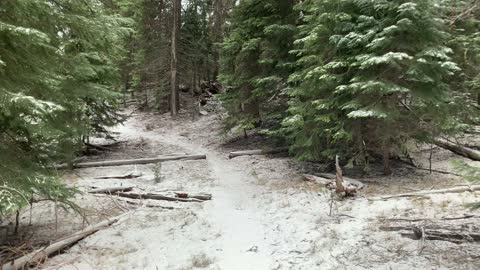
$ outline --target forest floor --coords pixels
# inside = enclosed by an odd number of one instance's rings
[[[173,207],[173,209],[153,208],[128,204],[129,200],[113,196],[82,193],[75,198],[75,202],[84,209],[85,218],[92,224],[109,217],[128,212],[121,221],[82,240],[62,253],[47,260],[39,269],[169,269],[176,270],[199,269],[245,270],[316,269],[480,269],[480,245],[475,243],[456,244],[444,241],[426,241],[420,249],[420,241],[401,237],[397,232],[388,232],[378,229],[390,218],[434,218],[458,216],[471,212],[464,204],[480,200],[479,193],[438,194],[419,198],[399,198],[382,201],[368,199],[385,194],[393,194],[465,184],[463,180],[451,175],[419,171],[397,164],[394,175],[386,177],[373,173],[367,178],[362,178],[367,187],[355,197],[332,201],[330,193],[318,185],[302,180],[302,173],[316,173],[322,168],[314,164],[303,163],[286,156],[245,156],[232,159],[227,158],[229,151],[263,148],[268,143],[259,136],[253,135],[247,139],[230,135],[221,135],[221,114],[211,113],[194,122],[184,110],[177,119],[172,120],[169,114],[132,113],[125,125],[118,127],[116,139],[120,142],[115,148],[95,156],[89,156],[88,160],[108,160],[152,157],[175,153],[207,154],[206,160],[164,162],[161,166],[155,164],[79,169],[65,173],[64,179],[70,185],[86,192],[93,187],[131,186],[146,192],[169,190],[212,194],[212,200],[200,203],[149,201],[158,205]],[[87,224],[77,213],[56,208],[52,202],[41,202],[22,212],[20,234],[33,245],[42,245],[83,228]],[[450,161],[459,158],[442,149],[435,149],[432,164],[434,169],[451,170]],[[128,174],[133,171],[143,175],[134,179],[97,179],[103,176]],[[427,167],[428,152],[419,151],[414,158]],[[91,143],[103,143],[100,138]]]

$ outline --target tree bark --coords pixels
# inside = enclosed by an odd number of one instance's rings
[[[477,217],[467,217],[465,218],[458,218],[435,220],[420,219],[416,220],[400,219],[392,219],[390,224],[381,226],[380,229],[384,231],[395,231],[400,233],[404,237],[416,240],[423,240],[421,239],[432,240],[447,241],[456,243],[473,242],[480,241],[479,224],[480,219]],[[463,220],[468,218],[468,221]]]
[[[132,191],[133,189],[133,187],[129,186],[131,187],[114,187],[102,188],[96,189],[89,191],[89,193],[94,194],[113,194],[119,192],[125,192]]]
[[[73,164],[72,167],[75,168],[84,168],[97,167],[120,166],[127,165],[146,164],[163,162],[167,161],[182,160],[193,160],[206,159],[206,155],[200,154],[195,155],[189,155],[167,156],[163,156],[155,158],[134,159],[130,160],[117,160],[109,161],[89,162]],[[54,167],[57,169],[64,169],[69,168],[69,164],[62,164]]]
[[[178,59],[178,34],[180,26],[181,6],[181,0],[173,0],[173,21],[172,26],[171,49],[171,83],[170,104],[171,116],[177,116],[179,109],[179,102],[178,79],[177,75]]]
[[[142,199],[163,200],[168,201],[189,202],[202,202],[207,200],[211,200],[211,195],[207,194],[197,195],[188,196],[185,198],[175,195],[178,197],[166,196],[167,195],[148,193],[149,194],[131,193],[118,192],[113,194],[111,194],[121,197],[133,199]]]
[[[342,193],[346,192],[346,190],[343,179],[343,173],[339,164],[339,157],[337,154],[335,163],[336,169],[336,176],[335,181],[336,185],[335,189],[336,193]]]
[[[434,141],[435,145],[448,150],[459,155],[463,156],[476,161],[480,161],[480,151],[479,151],[462,146],[459,145],[448,141],[440,140],[436,140]]]
[[[15,270],[24,269],[26,266],[40,263],[50,256],[50,255],[74,244],[84,238],[102,229],[104,229],[110,226],[114,223],[119,221],[123,217],[128,213],[125,213],[116,217],[108,219],[97,224],[90,226],[79,232],[75,233],[64,239],[56,242],[46,247],[38,249],[24,256],[4,264],[1,269],[4,270]]]
[[[230,159],[233,158],[240,156],[255,155],[265,155],[281,153],[288,152],[289,148],[287,147],[284,147],[280,148],[271,149],[263,150],[260,149],[256,150],[252,150],[229,152],[229,157]]]

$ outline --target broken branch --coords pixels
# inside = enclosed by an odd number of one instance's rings
[[[480,190],[480,185],[473,185],[471,186],[465,186],[461,187],[449,188],[434,190],[428,190],[410,193],[406,193],[394,195],[382,196],[378,197],[370,198],[370,200],[386,200],[394,198],[411,197],[420,197],[428,195],[437,194],[455,193],[472,192]]]
[[[263,155],[276,154],[281,153],[288,152],[289,148],[287,147],[284,147],[280,148],[271,149],[263,150],[252,150],[229,152],[229,157],[230,159],[241,156],[259,155]]]
[[[125,213],[116,217],[108,219],[97,224],[90,226],[79,232],[75,233],[68,237],[62,240],[56,242],[46,247],[38,249],[26,255],[7,263],[2,266],[1,270],[15,270],[24,269],[28,265],[38,264],[47,258],[52,254],[74,244],[92,234],[102,229],[104,229],[119,221],[123,217],[128,213]]]

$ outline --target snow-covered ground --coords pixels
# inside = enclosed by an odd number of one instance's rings
[[[212,193],[212,201],[196,203],[153,201],[148,203],[175,207],[171,210],[130,205],[124,199],[101,195],[81,194],[75,201],[86,210],[84,214],[92,223],[128,210],[128,216],[113,226],[89,236],[61,254],[51,258],[39,269],[153,269],[184,270],[191,269],[252,270],[371,269],[480,269],[480,246],[476,244],[456,244],[438,241],[428,241],[419,255],[419,241],[400,237],[397,233],[380,231],[379,227],[385,218],[400,217],[428,217],[459,216],[470,211],[464,207],[465,203],[480,200],[477,193],[434,195],[424,199],[394,199],[386,201],[372,201],[367,198],[380,194],[406,192],[410,189],[422,189],[462,183],[446,175],[404,172],[396,176],[370,179],[367,188],[356,197],[332,202],[330,193],[313,183],[303,181],[300,175],[307,167],[287,157],[268,157],[260,156],[240,157],[229,160],[226,155],[230,149],[254,147],[260,142],[224,142],[229,139],[220,135],[219,115],[209,115],[195,122],[188,121],[189,116],[185,114],[182,121],[172,121],[169,115],[133,114],[124,126],[118,128],[118,140],[124,142],[114,151],[92,159],[116,159],[148,157],[173,153],[207,153],[207,160],[165,162],[161,164],[80,169],[64,175],[66,182],[86,191],[92,187],[133,186],[144,192],[166,190]],[[58,225],[53,221],[54,209],[49,202],[33,207],[33,226],[23,229],[36,232],[36,237],[54,237],[54,230],[59,238],[84,226],[78,215],[60,210]],[[142,172],[142,177],[134,179],[95,179],[102,176],[126,174],[133,171]],[[28,223],[29,210],[22,213],[22,224]],[[444,155],[436,164],[444,165]]]

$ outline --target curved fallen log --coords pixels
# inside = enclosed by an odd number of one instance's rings
[[[369,200],[386,200],[394,198],[411,197],[422,197],[428,195],[436,194],[457,193],[469,192],[480,191],[480,185],[473,185],[471,186],[465,186],[452,188],[448,188],[435,190],[428,190],[410,193],[405,193],[401,194],[391,195],[377,197],[369,198]]]
[[[12,261],[6,263],[2,266],[1,270],[16,270],[23,269],[28,266],[40,263],[50,256],[52,254],[72,245],[81,240],[94,233],[98,231],[106,228],[117,222],[126,215],[128,214],[128,212],[113,218],[108,219],[94,225],[89,226],[83,230],[79,232],[73,234],[46,247],[38,249],[30,253]]]
[[[467,147],[461,146],[457,144],[448,141],[442,140],[436,140],[435,139],[434,144],[440,147],[448,150],[459,155],[463,156],[476,161],[480,161],[480,151],[475,150]]]
[[[289,148],[287,147],[284,147],[280,148],[271,149],[259,150],[251,150],[239,151],[231,152],[229,153],[229,157],[230,159],[241,156],[261,155],[265,155],[283,153],[288,152]]]
[[[125,160],[114,160],[108,161],[90,162],[78,163],[71,166],[73,168],[83,168],[98,167],[117,166],[130,165],[147,164],[163,162],[167,161],[184,160],[195,160],[206,159],[206,155],[202,154],[196,154],[192,155],[162,156],[154,158],[135,159]],[[57,169],[66,169],[71,167],[67,164],[62,164],[54,167]]]

